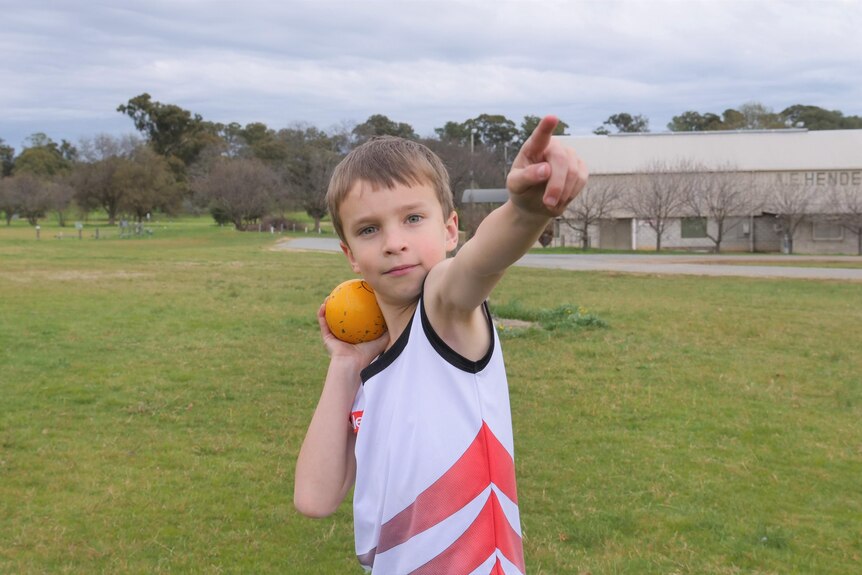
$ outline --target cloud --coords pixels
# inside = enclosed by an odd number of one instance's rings
[[[588,133],[611,114],[623,111],[648,115],[654,129],[662,129],[671,116],[691,109],[718,112],[754,99],[778,110],[800,102],[860,115],[862,98],[862,4],[857,0],[810,2],[771,0],[656,1],[454,0],[280,1],[126,0],[103,5],[79,0],[62,3],[34,0],[4,11],[0,31],[0,136],[15,145],[35,130],[72,140],[104,131],[132,131],[131,122],[115,111],[118,105],[145,91],[161,102],[177,104],[214,121],[264,122],[276,129],[301,120],[324,128],[346,121],[360,122],[376,112],[409,123],[423,135],[451,120],[460,121],[481,113],[501,113],[518,122],[526,114],[557,113],[579,133]]]

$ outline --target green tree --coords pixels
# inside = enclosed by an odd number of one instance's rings
[[[64,142],[63,149],[43,133],[35,133],[26,140],[28,144],[14,161],[12,173],[17,174],[27,173],[44,178],[49,178],[70,171],[72,163],[64,154],[64,149],[69,157],[77,157],[77,152],[71,153],[69,149],[75,149]]]
[[[687,111],[677,116],[674,116],[671,121],[667,126],[668,130],[675,132],[706,131],[721,130],[722,120],[717,114],[709,113],[701,114],[696,111]]]
[[[785,127],[785,120],[780,114],[776,114],[769,108],[758,102],[750,102],[744,104],[737,109],[726,109],[721,116],[710,112],[702,114],[696,111],[687,111],[682,114],[673,117],[667,128],[674,132],[698,131],[739,130],[772,129],[780,129]]]
[[[144,93],[117,107],[117,111],[129,116],[133,121],[136,129],[143,134],[155,151],[168,159],[175,173],[182,178],[186,167],[194,162],[204,148],[220,142],[217,125],[206,121],[199,115],[172,104],[164,104],[153,100],[148,93]]]
[[[500,187],[505,185],[505,178],[510,164],[524,140],[529,136],[540,118],[526,115],[519,130],[515,123],[502,115],[483,114],[460,123],[449,121],[441,128],[434,129],[438,139],[425,142],[428,146],[440,155],[449,170],[452,187],[458,203],[460,190],[477,187]],[[561,121],[555,133],[562,134],[568,126]]]
[[[514,143],[516,149],[514,150],[515,154],[529,137],[541,121],[541,117],[533,115],[526,115],[521,123],[519,133]],[[554,135],[565,135],[570,126],[561,120],[560,120],[554,131]]]
[[[166,213],[175,213],[182,201],[182,190],[173,177],[166,159],[158,155],[146,146],[140,146],[134,153],[132,159],[121,161],[113,177],[113,187],[122,190],[119,206],[121,212],[133,215],[136,221],[141,222],[149,214],[159,211]]]
[[[780,129],[785,128],[784,120],[770,108],[758,102],[748,102],[739,107],[739,112],[745,117],[745,122],[744,129],[750,130],[761,129]]]
[[[862,116],[845,116],[838,110],[828,110],[815,106],[796,104],[785,109],[779,114],[788,127],[801,127],[812,130],[862,129]]]
[[[0,138],[0,178],[10,176],[13,170],[15,154],[15,149],[11,146],[5,144],[3,138]]]
[[[404,123],[396,122],[383,115],[378,114],[370,116],[364,123],[358,125],[353,129],[353,133],[359,144],[375,136],[382,136],[387,135],[400,137],[413,140],[419,139],[411,125]]]
[[[745,116],[737,110],[731,108],[724,111],[720,122],[716,128],[708,127],[706,129],[739,130],[744,129],[746,122]]]
[[[246,154],[247,144],[243,134],[243,128],[238,122],[232,122],[228,124],[216,124],[216,131],[224,147],[218,154],[229,157],[240,157]],[[196,161],[201,160],[200,155]]]
[[[512,144],[518,135],[519,131],[514,122],[503,115],[482,114],[474,118],[465,121],[465,126],[473,135],[474,145],[481,145],[490,149],[502,151],[506,145]]]
[[[343,134],[331,136],[314,127],[299,125],[279,131],[279,136],[289,148],[289,156],[284,165],[285,177],[291,192],[293,202],[315,220],[315,231],[319,231],[321,219],[327,215],[325,197],[330,175],[343,156],[341,150],[345,143],[347,136]],[[352,133],[356,135],[355,128]]]
[[[247,145],[250,155],[268,163],[280,163],[286,161],[288,154],[288,149],[284,142],[279,139],[277,131],[269,128],[264,123],[251,123],[246,125],[240,133]]]
[[[649,132],[649,120],[645,116],[639,115],[633,115],[624,112],[612,115],[604,122],[602,127],[596,129],[593,133],[600,134],[606,134],[610,133],[609,128],[612,127],[616,129],[618,133],[638,133]]]
[[[440,128],[435,128],[435,133],[440,141],[455,145],[459,145],[464,146],[469,145],[470,135],[470,128],[464,123],[450,121]]]

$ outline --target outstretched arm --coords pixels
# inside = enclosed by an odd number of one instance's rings
[[[514,161],[507,179],[509,199],[504,205],[494,211],[482,222],[473,238],[464,245],[455,257],[448,261],[441,271],[443,289],[437,292],[447,306],[468,313],[476,308],[487,298],[506,270],[529,250],[539,238],[550,219],[562,215],[569,204],[584,188],[588,175],[586,167],[574,151],[551,137],[559,121],[554,116],[546,116],[522,147]]]

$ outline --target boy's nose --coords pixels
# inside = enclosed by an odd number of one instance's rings
[[[405,235],[395,231],[386,233],[384,248],[387,253],[397,253],[405,250],[407,246]]]

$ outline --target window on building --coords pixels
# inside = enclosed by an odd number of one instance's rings
[[[745,239],[750,237],[751,233],[751,225],[750,221],[743,221],[736,224],[737,239]]]
[[[817,241],[830,241],[843,240],[844,234],[843,226],[836,222],[821,221],[823,222],[813,222],[813,239]]]
[[[681,225],[681,238],[703,238],[707,237],[707,218],[701,217],[691,217],[689,218],[682,218]]]

